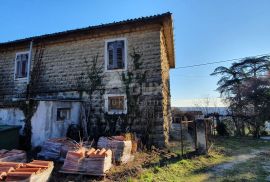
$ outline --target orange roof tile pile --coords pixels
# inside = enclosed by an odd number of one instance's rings
[[[131,154],[132,146],[132,141],[129,139],[127,139],[123,136],[115,136],[111,137],[100,137],[98,141],[98,148],[102,148],[111,149],[113,153],[113,161],[114,161],[121,164],[126,163],[134,158]]]
[[[40,175],[49,168],[53,168],[53,162],[49,161],[33,160],[35,161],[33,161],[29,163],[25,163],[7,162],[0,162],[0,180],[9,181],[20,181],[29,180],[30,182],[31,177],[36,175]],[[31,181],[36,181],[37,180],[33,180]],[[47,176],[46,180],[48,178]]]
[[[64,164],[62,168],[62,172],[77,173],[81,173],[91,175],[104,175],[105,172],[111,168],[112,162],[112,151],[108,149],[108,150],[103,148],[101,149],[93,149],[95,148],[88,149],[82,148],[77,151],[69,151],[65,160]]]

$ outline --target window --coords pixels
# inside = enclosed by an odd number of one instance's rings
[[[105,101],[106,101],[105,106],[106,104],[106,109],[109,114],[126,114],[127,110],[126,107],[127,109],[126,96],[124,95],[109,95],[105,96],[107,97]]]
[[[18,53],[16,54],[15,63],[15,79],[22,78],[27,78],[28,74],[28,66],[29,62],[28,64],[29,58],[29,52],[21,52],[23,53]]]
[[[57,111],[57,121],[61,121],[70,120],[70,108],[58,108]]]
[[[114,40],[106,41],[105,48],[105,54],[106,70],[118,70],[125,69],[126,67],[126,39],[116,39]]]

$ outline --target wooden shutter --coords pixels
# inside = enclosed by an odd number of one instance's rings
[[[20,53],[18,56],[17,54],[16,61],[16,77],[19,78],[21,77],[21,64],[22,56]]]
[[[21,63],[21,77],[26,77],[27,75],[27,61],[26,60],[22,60]]]
[[[125,60],[124,59],[124,42],[122,39],[121,41],[117,41],[117,48],[116,53],[117,51],[116,55],[117,53],[117,58],[116,62],[117,60],[117,65],[118,69],[122,69],[124,68],[124,64]]]
[[[108,62],[107,65],[108,63],[107,68],[109,69],[113,69],[113,53],[114,47],[113,42],[109,42],[107,45],[107,50],[108,56],[107,54],[108,58]]]
[[[16,57],[16,61],[15,76],[17,78],[22,78],[27,77],[28,67],[28,55],[29,57],[28,53],[24,54],[18,54]]]
[[[125,58],[124,51],[125,47],[124,46],[124,42],[122,39],[121,41],[117,41],[109,42],[107,45],[108,63],[107,68],[110,69],[123,69],[125,65],[125,63],[124,56]]]

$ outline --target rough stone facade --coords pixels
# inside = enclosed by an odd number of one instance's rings
[[[170,68],[174,66],[169,54],[172,54],[168,47],[168,39],[172,41],[171,35],[167,34],[164,27],[171,19],[171,14],[166,14],[151,20],[146,23],[139,20],[116,27],[110,28],[103,28],[99,31],[95,30],[91,31],[79,31],[75,33],[70,33],[43,38],[33,39],[32,59],[31,62],[32,69],[42,49],[42,72],[34,91],[34,99],[41,101],[47,101],[51,104],[58,105],[56,103],[70,101],[78,104],[84,101],[87,97],[85,90],[79,86],[84,85],[87,80],[86,74],[88,66],[93,64],[92,60],[94,56],[98,55],[98,59],[97,66],[103,68],[102,79],[102,86],[93,93],[92,100],[93,113],[99,116],[100,127],[96,128],[97,121],[93,120],[93,131],[97,129],[104,131],[111,125],[106,119],[107,115],[105,112],[105,96],[109,94],[127,94],[126,86],[123,81],[122,74],[126,74],[132,73],[134,77],[145,73],[146,77],[140,85],[137,79],[133,79],[129,85],[129,94],[139,96],[138,100],[140,111],[136,119],[131,122],[129,118],[131,111],[127,110],[127,117],[121,115],[122,121],[116,118],[115,125],[121,125],[124,123],[129,123],[126,128],[121,127],[122,132],[129,131],[136,132],[138,136],[142,135],[141,131],[145,126],[151,112],[153,120],[150,127],[152,131],[144,130],[148,132],[150,143],[160,147],[165,146],[168,139],[168,124],[171,120],[170,101],[169,74]],[[17,43],[0,44],[0,96],[3,113],[6,108],[5,103],[27,98],[27,80],[14,80],[14,61],[16,53],[29,50],[30,41],[25,40]],[[127,70],[123,71],[105,71],[105,41],[113,38],[125,38],[127,42]],[[41,111],[39,107],[36,112],[41,113],[39,118],[35,115],[33,116],[35,123],[32,121],[34,128],[33,132],[46,132],[53,129],[47,129],[37,126],[44,124],[43,120],[44,116],[51,112],[55,112],[52,105],[50,111]],[[136,69],[133,61],[131,55],[135,51],[141,55],[141,64],[140,69]],[[53,118],[49,120],[47,117],[48,122],[55,122]],[[45,134],[49,137],[55,137],[50,134]],[[38,107],[46,103],[41,102]],[[80,112],[77,108],[73,112]],[[61,136],[55,133],[55,136],[60,137]],[[47,126],[54,126],[52,123]],[[144,112],[149,110],[149,114]],[[76,123],[79,121],[77,116]]]

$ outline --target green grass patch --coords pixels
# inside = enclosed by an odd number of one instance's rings
[[[143,172],[139,176],[135,181],[176,181],[181,182],[190,181],[194,182],[207,181],[250,181],[257,180],[262,181],[266,178],[268,174],[260,165],[261,164],[255,161],[263,159],[261,157],[257,157],[247,162],[235,165],[233,169],[224,171],[224,176],[213,177],[209,171],[213,166],[227,162],[232,160],[232,155],[247,154],[256,149],[256,150],[264,148],[270,148],[270,142],[268,141],[258,140],[246,137],[244,138],[234,138],[230,137],[222,138],[215,138],[213,148],[209,154],[195,157],[190,159],[187,159],[167,161],[166,165],[160,165],[160,163],[156,162],[152,166],[144,168]]]
[[[265,156],[261,155],[258,156],[247,161],[242,163],[237,164],[230,169],[224,171],[221,175],[210,178],[209,181],[226,182],[251,181],[249,182],[261,181],[259,182],[267,181],[266,178],[270,175],[270,171],[265,169],[264,167],[267,162],[270,166],[268,157],[268,161],[265,161]]]

